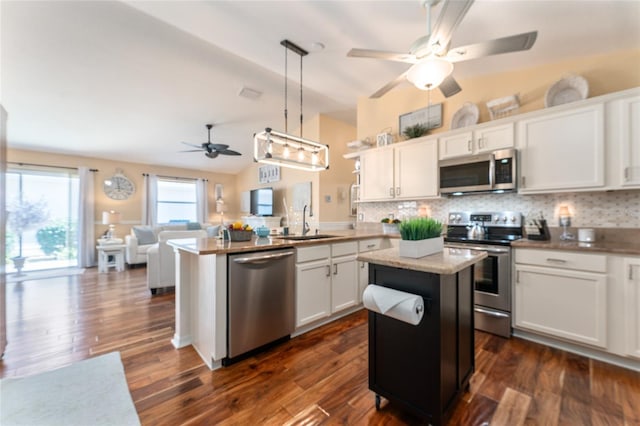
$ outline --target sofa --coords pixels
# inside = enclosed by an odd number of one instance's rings
[[[150,226],[133,226],[130,234],[125,236],[125,260],[128,265],[137,265],[147,263],[147,251],[158,242],[158,236],[161,231],[185,231],[192,232],[205,229],[210,237],[217,236],[218,228],[209,224],[191,223],[174,224]],[[188,236],[182,238],[190,238]]]
[[[158,288],[162,288],[175,287],[175,283],[176,279],[175,274],[175,253],[173,247],[167,244],[167,240],[185,238],[208,238],[207,230],[164,230],[158,233],[158,242],[152,245],[147,251],[147,285],[152,294],[156,294]]]

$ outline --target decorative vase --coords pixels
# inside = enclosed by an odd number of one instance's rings
[[[17,256],[10,259],[12,260],[16,271],[16,276],[18,276],[25,275],[22,272],[23,267],[26,260],[26,257],[21,256]]]
[[[419,258],[434,254],[442,251],[444,246],[444,239],[442,236],[434,238],[419,240],[400,240],[399,245],[399,257]]]

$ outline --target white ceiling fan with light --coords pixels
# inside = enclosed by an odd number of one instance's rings
[[[441,0],[422,0],[423,5],[427,11],[427,34],[417,39],[411,46],[408,54],[366,49],[351,49],[346,56],[352,57],[371,58],[389,60],[413,64],[409,69],[374,93],[370,98],[379,98],[399,84],[407,80],[422,90],[430,90],[439,87],[445,97],[451,97],[462,90],[452,75],[454,63],[494,55],[527,50],[531,48],[537,39],[537,31],[528,32],[454,48],[450,48],[451,37],[473,3],[473,0],[444,0],[435,25],[431,29],[431,9]]]

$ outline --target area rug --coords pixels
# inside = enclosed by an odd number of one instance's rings
[[[112,352],[107,354],[78,362],[66,367],[22,378],[7,378],[0,380],[0,422],[1,426],[20,425],[36,425],[40,426],[59,425],[71,426],[80,425],[141,425],[128,388],[119,352]]]
[[[19,276],[14,273],[6,275],[6,283],[29,281],[30,280],[40,280],[50,278],[78,275],[83,274],[85,270],[84,268],[60,268],[58,269],[44,270],[38,271],[26,272]]]

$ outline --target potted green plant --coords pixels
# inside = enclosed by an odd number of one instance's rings
[[[399,230],[401,238],[399,246],[399,256],[404,257],[419,258],[439,252],[443,250],[444,240],[442,236],[442,223],[434,219],[427,217],[418,217],[406,220],[399,224]]]
[[[410,126],[406,127],[403,132],[404,135],[409,139],[420,137],[427,133],[428,131],[426,124],[421,123],[417,123],[417,124]]]
[[[11,258],[18,275],[22,275],[22,271],[26,259],[23,255],[23,233],[28,230],[46,221],[48,217],[48,213],[46,207],[46,203],[44,200],[36,201],[32,201],[24,199],[20,199],[10,203],[7,209],[7,227],[11,230],[18,236],[18,256]]]
[[[402,222],[398,219],[383,218],[381,221],[383,228],[383,233],[386,234],[398,234],[399,232],[398,225]]]

